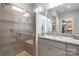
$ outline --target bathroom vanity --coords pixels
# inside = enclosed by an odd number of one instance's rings
[[[78,56],[79,54],[79,40],[77,39],[75,39],[72,37],[59,36],[55,35],[42,35],[44,36],[39,35],[38,46],[39,44],[38,50],[39,48],[38,52],[39,50],[39,56]]]

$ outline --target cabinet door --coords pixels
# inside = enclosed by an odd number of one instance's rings
[[[66,56],[66,51],[59,49],[54,47],[48,46],[48,56]]]
[[[65,56],[66,55],[66,51],[53,47],[49,45],[44,44],[40,44],[39,55],[44,56]]]
[[[39,44],[42,44],[40,43],[45,44],[55,47],[65,50],[66,50],[66,44],[61,42],[55,41],[48,39],[39,39]]]
[[[79,55],[71,52],[67,52],[67,56],[79,56]]]
[[[79,54],[79,46],[74,45],[70,44],[67,44],[67,51],[74,52],[72,53]]]
[[[47,56],[48,54],[48,46],[43,44],[40,44],[39,47],[39,55],[42,56]]]

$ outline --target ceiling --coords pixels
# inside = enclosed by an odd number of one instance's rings
[[[10,5],[11,7],[12,5],[20,8],[28,12],[32,12],[33,7],[32,9],[33,3],[0,3],[0,7],[3,7],[7,9],[10,8],[11,9]]]
[[[49,10],[51,13],[54,9],[55,10],[61,14],[62,13],[71,12],[69,11],[79,10],[79,3],[65,3],[63,4],[58,6],[50,9]],[[70,8],[67,7],[70,6]]]
[[[11,5],[15,5],[16,6],[29,12],[32,12],[33,13],[35,8],[38,8],[36,7],[41,6],[44,10],[46,8],[48,4],[47,3],[0,3],[0,7],[6,7],[7,5],[7,4]]]
[[[48,9],[48,12],[52,13],[53,10],[55,10],[61,14],[61,13],[66,13],[66,12],[69,12],[74,10],[79,10],[79,3],[64,3],[64,4],[58,6],[53,8]],[[21,8],[25,9],[26,11],[31,11],[32,12],[34,11],[34,8],[36,8],[37,7],[37,5],[40,5],[42,8],[46,8],[48,4],[48,3],[13,3],[15,5],[19,6]],[[67,8],[68,6],[71,6],[71,8]],[[44,11],[45,12],[45,11]],[[44,14],[45,14],[45,13]]]

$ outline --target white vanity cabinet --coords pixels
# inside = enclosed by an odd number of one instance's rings
[[[66,54],[66,50],[65,52],[66,48],[66,44],[62,43],[61,43],[54,41],[43,39],[39,39],[39,55],[42,56],[65,56]]]
[[[61,55],[65,56],[66,54],[67,53],[63,50],[53,47],[52,47],[48,45],[43,44],[40,48],[39,52],[41,53],[38,55],[43,56],[63,56]]]
[[[66,43],[52,40],[48,39],[46,39],[42,38],[44,39],[39,39],[39,44],[38,42],[39,45],[38,50],[39,48],[38,52],[39,50],[39,56],[79,56],[79,46],[77,45]]]
[[[39,51],[39,55],[42,56],[47,56],[48,54],[48,46],[43,44],[40,44]]]

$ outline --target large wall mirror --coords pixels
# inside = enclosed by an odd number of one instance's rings
[[[79,3],[63,3],[59,5],[54,6],[52,5],[50,9],[48,5],[50,4],[48,3],[44,4],[40,4],[40,5],[44,5],[46,7],[41,6],[43,7],[43,11],[39,13],[38,12],[36,17],[41,20],[36,23],[38,23],[41,25],[37,27],[38,30],[38,27],[40,31],[37,31],[41,33],[42,31],[43,30],[45,33],[50,32],[66,33],[70,34],[74,34],[79,35],[79,25],[78,27],[79,23]],[[42,25],[41,24],[44,23],[43,25],[45,25],[43,27],[45,28],[42,29]],[[43,23],[42,21],[43,19]]]
[[[47,19],[48,17],[51,21],[51,28],[50,26],[51,32],[57,32],[64,33],[75,34],[79,35],[79,25],[78,27],[79,23],[79,3],[64,3],[62,4],[57,6],[53,8],[49,8],[47,11]],[[48,20],[46,24],[49,25],[50,21],[49,23]]]

